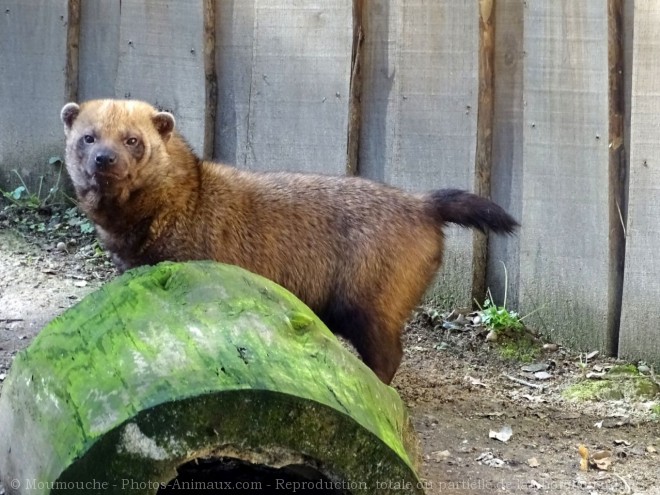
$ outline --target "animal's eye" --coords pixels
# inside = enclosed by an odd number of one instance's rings
[[[126,145],[130,146],[134,146],[137,145],[138,141],[138,139],[134,137],[130,137],[132,138],[129,138],[125,141]]]
[[[84,138],[84,142],[87,144],[92,144],[96,141],[95,140],[94,136],[90,135],[85,135]]]

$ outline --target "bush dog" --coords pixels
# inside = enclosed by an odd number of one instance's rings
[[[203,160],[196,156],[175,128],[175,117],[144,102],[127,100],[94,100],[82,104],[66,103],[61,112],[66,138],[66,165],[82,209],[95,224],[99,237],[120,271],[165,260],[180,261],[209,259],[240,266],[270,279],[290,290],[316,312],[332,331],[350,340],[366,363],[384,383],[390,383],[403,357],[400,336],[405,322],[418,303],[441,265],[443,254],[443,228],[446,222],[501,233],[512,233],[518,224],[501,208],[489,200],[461,190],[445,189],[416,195],[362,178],[285,173],[257,173]]]

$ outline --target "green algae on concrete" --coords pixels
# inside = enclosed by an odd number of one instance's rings
[[[9,493],[55,493],[62,487],[69,493],[123,492],[126,479],[156,482],[132,493],[156,493],[155,485],[174,479],[177,467],[198,457],[227,456],[279,467],[288,463],[311,465],[329,479],[360,482],[358,493],[389,493],[383,482],[411,483],[409,493],[421,493],[416,475],[416,443],[405,408],[393,388],[383,385],[367,367],[347,351],[306,306],[280,286],[236,267],[209,262],[169,263],[133,270],[95,292],[45,327],[28,349],[17,355],[0,397],[0,477],[22,482],[17,491],[9,486]],[[87,480],[109,483],[100,488],[75,484]]]

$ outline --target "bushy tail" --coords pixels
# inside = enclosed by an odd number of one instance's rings
[[[430,213],[439,223],[450,222],[465,227],[475,227],[483,232],[490,230],[496,233],[513,233],[519,225],[505,210],[490,200],[462,190],[452,189],[443,189],[430,192],[426,197]]]

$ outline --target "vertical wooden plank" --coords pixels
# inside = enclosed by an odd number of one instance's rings
[[[537,311],[528,321],[556,340],[580,349],[611,350],[611,333],[608,329],[609,261],[609,235],[608,74],[608,11],[606,2],[527,2],[525,11],[524,124],[523,154],[524,158],[522,228],[520,235],[520,300],[523,313]]]
[[[17,0],[3,0],[0,15],[0,106],[2,113],[0,120],[0,186],[11,190],[19,184],[17,176],[10,171],[15,169],[27,183],[33,193],[37,191],[40,176],[48,176],[52,181],[55,171],[47,166],[48,157],[62,154],[63,135],[59,115],[60,109],[65,102],[68,78],[67,74],[68,2],[64,0],[36,0],[29,2]],[[44,192],[49,187],[45,183]]]
[[[479,26],[479,2],[446,3],[421,0],[401,2],[373,0],[364,13],[365,30],[362,103],[362,130],[360,140],[360,171],[362,175],[413,191],[449,187],[473,189],[475,182],[475,159],[477,127]],[[448,230],[446,257],[440,278],[441,284],[436,293],[448,304],[471,305],[473,262],[473,235],[471,231],[452,228]]]
[[[631,90],[629,195],[624,286],[619,353],[622,358],[642,359],[660,366],[660,335],[653,318],[657,314],[660,295],[660,258],[658,254],[660,243],[660,223],[657,218],[660,207],[660,127],[657,122],[660,111],[660,37],[660,6],[656,0],[639,0],[634,3],[632,45],[632,73]]]
[[[610,335],[610,354],[616,355],[618,351],[623,285],[625,253],[625,224],[627,217],[627,158],[624,144],[625,138],[626,97],[624,71],[624,47],[623,0],[608,0],[608,21],[609,99],[609,191],[610,195],[609,208],[609,221],[610,225],[609,250],[610,267],[608,290],[608,331]]]
[[[261,0],[255,3],[255,26],[248,129],[248,151],[246,155],[246,166],[251,169],[309,171],[336,174],[345,174],[352,36],[352,12],[350,0],[332,0],[300,2],[296,0],[277,1]]]
[[[206,118],[206,92],[204,58],[204,0],[191,0],[184,2],[172,0],[123,0],[120,5],[119,57],[115,93],[119,97],[143,99],[159,107],[173,112],[177,119],[177,126],[196,152],[203,154]]]
[[[477,126],[475,168],[474,193],[490,198],[491,182],[494,111],[494,77],[495,23],[494,0],[479,0],[479,51],[478,55],[479,67],[478,75],[479,81],[479,87],[477,107]],[[486,293],[486,276],[488,259],[488,234],[476,231],[473,237],[472,300],[482,301]]]
[[[218,78],[217,118],[215,132],[214,159],[224,162],[243,166],[247,163],[248,135],[248,121],[250,102],[253,56],[255,0],[215,0],[216,24],[216,63]]]
[[[110,2],[102,0],[84,0],[81,5],[81,14],[79,90],[79,97],[81,101],[100,98],[114,98],[119,58],[120,12],[120,2]]]
[[[493,155],[491,173],[491,198],[519,221],[522,216],[523,138],[523,68],[524,4],[518,0],[497,0],[495,4],[495,58]],[[489,236],[487,283],[495,300],[500,304],[504,303],[505,291],[507,307],[515,309],[519,308],[520,260],[520,235],[514,236]]]
[[[217,89],[216,46],[216,4],[215,0],[203,0],[203,20],[204,24],[203,31],[204,53],[205,93],[205,99],[204,144],[204,150],[203,154],[205,158],[212,158],[215,146],[215,128],[217,116]]]
[[[361,102],[362,94],[362,76],[364,33],[364,28],[363,15],[365,8],[365,0],[353,0],[353,33],[351,67],[350,78],[350,90],[348,106],[349,115],[348,120],[347,143],[346,174],[354,176],[359,174],[359,158],[360,140],[362,117],[362,106]]]
[[[218,159],[256,170],[285,170],[341,174],[345,173],[348,108],[351,60],[352,25],[350,0],[336,0],[321,2],[250,0],[244,2],[217,0],[217,62],[219,77],[218,119],[215,154]]]
[[[66,61],[65,76],[65,99],[69,101],[74,101],[78,98],[79,80],[79,52],[80,32],[81,0],[69,0],[68,5]]]

